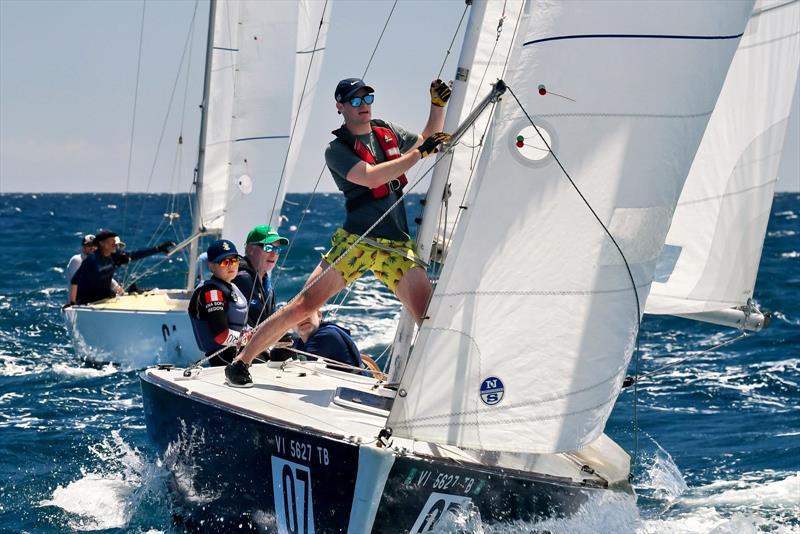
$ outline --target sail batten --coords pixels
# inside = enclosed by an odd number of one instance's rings
[[[625,34],[734,36],[742,33],[753,4],[718,2],[670,2],[567,2],[533,1],[526,4],[504,80],[524,108],[506,96],[496,108],[458,227],[387,424],[398,436],[476,449],[538,453],[578,450],[600,435],[619,391],[635,343],[639,318],[636,308],[643,308],[678,197],[737,45],[737,39],[566,39],[522,46],[528,42],[556,35]],[[600,220],[600,225],[547,150],[526,116],[530,116]],[[608,228],[628,260],[624,262],[604,228]]]

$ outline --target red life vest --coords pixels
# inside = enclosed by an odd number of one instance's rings
[[[371,123],[371,129],[377,140],[385,156],[387,162],[401,157],[398,140],[395,134],[384,121],[373,119]],[[343,126],[332,132],[335,136],[353,150],[360,159],[371,165],[376,165],[375,158],[368,148],[354,135]],[[383,199],[392,192],[400,192],[408,182],[404,173],[400,176],[382,185],[369,189],[373,199]]]

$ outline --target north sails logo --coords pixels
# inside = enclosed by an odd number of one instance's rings
[[[496,376],[491,376],[483,380],[480,387],[480,396],[482,401],[487,405],[493,406],[499,403],[503,399],[505,391],[503,381]]]

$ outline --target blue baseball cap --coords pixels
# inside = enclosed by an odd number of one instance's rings
[[[220,239],[210,244],[207,250],[208,261],[212,263],[217,263],[224,258],[233,257],[238,257],[240,256],[233,242],[224,239]]]
[[[358,91],[363,88],[367,90],[370,93],[374,93],[374,89],[366,84],[362,79],[356,78],[348,78],[340,81],[337,85],[335,92],[335,98],[336,102],[341,102],[346,100],[353,96]]]

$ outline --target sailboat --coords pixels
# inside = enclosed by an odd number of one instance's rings
[[[757,3],[727,75],[726,81],[678,202],[670,229],[656,269],[656,277],[645,308],[646,313],[656,315],[666,314],[757,332],[768,324],[768,317],[753,302],[753,293],[778,173],[800,62],[800,5],[795,1],[777,0]]]
[[[189,247],[187,282],[184,289],[154,289],[141,294],[129,294],[86,305],[68,307],[63,313],[74,345],[89,360],[118,363],[129,368],[141,368],[158,363],[189,365],[203,356],[196,343],[187,311],[189,300],[196,283],[195,265],[201,236],[210,235],[222,236],[241,245],[250,229],[259,224],[271,224],[277,228],[288,182],[297,161],[300,143],[307,125],[324,51],[330,8],[318,2],[211,1],[210,8],[199,147],[194,189],[192,216],[192,235],[172,252]]]
[[[337,371],[318,361],[276,363],[251,367],[255,387],[243,391],[225,386],[222,369],[149,369],[140,374],[148,433],[161,451],[183,445],[191,456],[193,495],[207,495],[235,517],[269,517],[267,528],[279,532],[430,532],[453,510],[475,510],[484,522],[527,520],[573,513],[595,494],[612,491],[630,493],[630,456],[603,432],[635,347],[639,324],[673,213],[753,7],[753,2],[553,2],[528,0],[505,12],[504,28],[513,28],[507,50],[485,44],[496,42],[499,2],[473,1],[452,95],[468,105],[451,108],[455,148],[483,113],[488,113],[482,151],[459,204],[460,216],[442,258],[444,264],[425,318],[413,341],[407,361],[397,364],[394,383]],[[476,64],[500,65],[503,77],[479,82],[480,101],[465,97],[469,80],[479,74]],[[444,198],[448,180],[433,180],[425,209]],[[422,252],[434,250],[433,231],[417,235]],[[483,54],[505,54],[499,61]]]

